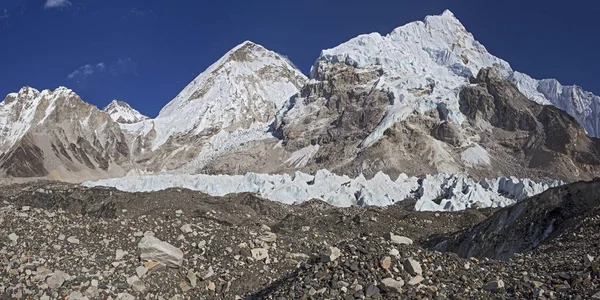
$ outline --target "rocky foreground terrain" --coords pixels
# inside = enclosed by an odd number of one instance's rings
[[[389,207],[337,208],[315,200],[295,207],[262,199],[250,194],[239,194],[219,198],[188,190],[174,189],[150,193],[126,193],[106,188],[88,188],[60,183],[45,182],[5,187],[0,192],[0,299],[494,299],[523,298],[600,299],[600,196],[589,191],[600,190],[600,181],[574,184],[552,189],[519,205],[496,211],[491,209],[436,213],[411,211],[415,204],[407,201]],[[497,249],[514,246],[519,234],[528,234],[527,238],[540,240],[533,251],[515,254],[504,260],[481,256],[483,247],[486,242],[481,236],[491,235]],[[455,253],[430,250],[445,248],[459,253],[466,252],[459,243],[472,238],[469,248],[474,257],[460,257]],[[504,230],[511,233],[509,238],[501,238]]]

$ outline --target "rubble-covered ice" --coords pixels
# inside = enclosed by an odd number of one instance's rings
[[[537,183],[528,179],[506,178],[488,179],[476,181],[464,175],[456,174],[452,175],[446,174],[427,175],[423,178],[412,177],[402,174],[395,180],[380,172],[370,179],[360,176],[356,178],[336,175],[326,170],[318,170],[314,176],[300,172],[274,175],[251,173],[244,175],[173,175],[169,174],[138,176],[108,179],[94,182],[84,182],[83,186],[107,186],[130,192],[142,192],[155,191],[171,188],[185,188],[199,191],[215,196],[222,196],[233,193],[251,192],[271,200],[291,204],[301,203],[313,199],[319,199],[336,206],[346,207],[351,205],[368,206],[382,206],[391,205],[408,198],[417,199],[415,209],[421,211],[454,211],[475,207],[503,207],[562,184],[558,181]]]

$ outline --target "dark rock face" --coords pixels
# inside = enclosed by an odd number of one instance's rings
[[[296,150],[311,145],[324,145],[339,142],[346,143],[358,143],[368,136],[373,129],[377,126],[383,117],[387,107],[393,100],[393,96],[385,91],[374,88],[374,84],[382,74],[382,70],[376,69],[368,71],[361,70],[342,64],[331,65],[327,64],[320,64],[317,68],[316,79],[318,83],[308,84],[302,89],[301,94],[294,102],[302,101],[304,105],[317,104],[315,114],[299,120],[288,117],[284,118],[283,123],[278,127],[282,130],[285,146],[291,150]]]
[[[510,131],[523,130],[528,131],[536,129],[536,122],[532,110],[539,106],[526,98],[514,85],[502,79],[491,69],[482,69],[474,81],[478,86],[469,86],[463,89],[460,94],[460,110],[464,114],[472,121],[478,118],[488,121],[492,125],[499,128]]]
[[[44,167],[44,154],[42,150],[34,144],[30,137],[26,137],[20,141],[18,145],[14,147],[12,151],[0,156],[0,167],[5,170],[7,175],[15,177],[40,177],[48,175],[48,171]]]
[[[506,260],[516,253],[524,253],[534,249],[546,240],[557,236],[564,231],[572,231],[576,224],[586,217],[587,213],[600,207],[600,181],[590,182],[580,182],[552,189],[497,212],[481,223],[435,246],[437,250],[454,252],[463,257],[489,258]]]
[[[597,139],[588,137],[584,130],[576,120],[565,112],[553,106],[544,106],[531,101],[521,94],[515,86],[502,78],[492,69],[482,69],[476,78],[472,79],[473,86],[467,86],[460,92],[460,110],[466,115],[471,126],[475,128],[480,127],[484,123],[489,123],[493,128],[492,133],[486,137],[488,148],[498,148],[498,144],[505,149],[504,152],[509,154],[518,160],[523,160],[523,165],[533,169],[539,169],[566,181],[571,181],[577,178],[584,179],[593,178],[600,169],[600,144]]]
[[[459,129],[456,125],[449,121],[444,121],[434,126],[431,132],[431,135],[438,140],[442,141],[449,144],[453,146],[460,146],[464,139],[461,134]]]

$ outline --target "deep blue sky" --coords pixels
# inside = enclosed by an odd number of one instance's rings
[[[288,57],[306,73],[322,49],[333,47],[359,34],[375,31],[386,34],[396,27],[450,9],[490,52],[508,61],[516,69],[537,78],[557,77],[563,84],[576,84],[600,95],[600,1],[516,0],[491,1],[471,0],[315,0],[293,1],[271,0],[250,1],[244,0],[69,0],[71,4],[63,7],[44,7],[47,1],[61,2],[65,0],[0,0],[0,95],[5,95],[27,85],[40,89],[53,89],[61,85],[72,88],[86,101],[102,107],[115,98],[123,100],[147,115],[153,116],[197,75],[231,48],[245,40],[251,40]]]

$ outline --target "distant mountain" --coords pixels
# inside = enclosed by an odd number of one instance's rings
[[[386,36],[376,33],[361,35],[336,47],[322,51],[307,78],[285,58],[257,44],[247,41],[233,48],[190,83],[151,120],[122,101],[114,101],[102,111],[86,103],[67,88],[40,92],[28,87],[8,96],[0,105],[0,158],[2,172],[8,177],[47,178],[78,181],[94,178],[157,173],[198,174],[290,173],[298,169],[309,174],[323,168],[339,174],[373,176],[381,170],[393,177],[403,173],[413,176],[440,173],[464,173],[477,178],[511,176],[536,179],[560,179],[568,182],[597,176],[600,171],[599,119],[598,110],[600,98],[577,87],[564,87],[554,80],[536,80],[513,70],[508,63],[488,52],[450,11],[399,27]]]
[[[149,119],[148,117],[143,115],[138,111],[134,109],[128,104],[122,101],[117,100],[113,100],[110,104],[105,107],[102,111],[108,113],[115,122],[120,123],[126,124],[137,123]]]
[[[71,90],[61,87],[53,91],[45,90],[41,92],[29,87],[24,87],[17,93],[9,94],[0,105],[0,173],[10,177],[45,178],[66,181],[78,181],[88,178],[101,178],[123,176],[131,166],[126,140],[119,127],[109,116],[94,106],[84,102]]]

